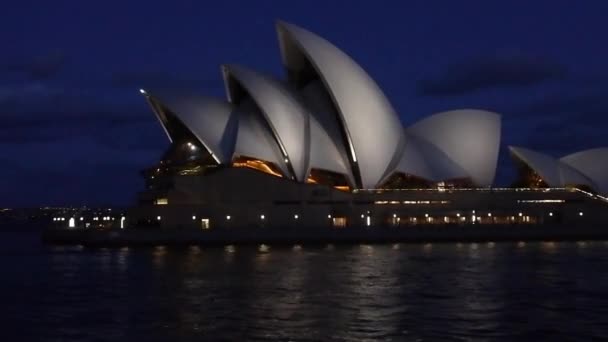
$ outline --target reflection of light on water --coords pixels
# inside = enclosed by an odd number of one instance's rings
[[[235,253],[236,249],[234,245],[227,245],[224,247],[224,251],[228,253]]]
[[[478,248],[479,247],[477,243],[471,243],[470,248],[473,250],[477,250]]]
[[[400,244],[393,244],[392,249],[395,250],[401,249],[400,248]]]
[[[325,250],[329,251],[333,251],[334,249],[334,245],[332,244],[327,244],[325,248]]]
[[[302,246],[298,244],[297,244],[293,246],[293,251],[300,251],[302,250]]]
[[[260,244],[258,250],[258,252],[263,253],[268,253],[270,249],[270,247],[269,246],[264,244]]]
[[[374,248],[373,247],[372,245],[360,245],[360,249],[364,252],[369,254],[373,253]]]
[[[118,263],[119,269],[123,272],[127,270],[127,260],[130,250],[128,249],[130,248],[125,246],[125,247],[120,248],[118,255]]]
[[[579,241],[578,240],[577,245],[579,248],[583,248],[587,247],[587,243],[584,241]]]
[[[194,255],[196,255],[200,253],[201,252],[201,248],[198,246],[191,246],[190,249],[190,253]]]
[[[555,242],[551,241],[544,241],[546,242],[541,242],[541,250],[543,250],[545,252],[553,253],[557,249],[557,245]]]
[[[494,248],[495,244],[494,242],[488,242],[487,245],[488,248]]]
[[[520,248],[521,248],[525,247],[526,243],[524,241],[520,241],[517,243],[517,247]]]
[[[456,244],[456,246],[459,250],[460,249],[463,247],[463,244],[459,242],[459,243]]]
[[[153,255],[153,261],[157,267],[161,267],[163,266],[164,258],[167,252],[165,246],[158,246],[154,248]]]

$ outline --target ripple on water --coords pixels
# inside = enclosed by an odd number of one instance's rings
[[[608,266],[608,249],[604,243],[503,243],[485,244],[381,245],[269,248],[262,252],[256,247],[185,248],[179,249],[166,247],[101,249],[32,247],[17,251],[4,239],[8,252],[0,252],[0,266],[4,273],[0,288],[1,316],[5,338],[27,340],[198,340],[205,338],[232,340],[390,340],[503,339],[508,340],[565,338],[585,340],[606,336],[608,329],[603,320],[608,314],[608,273],[602,271]]]

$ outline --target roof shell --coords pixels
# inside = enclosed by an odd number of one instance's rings
[[[452,160],[443,152],[435,146],[422,138],[414,136],[408,136],[403,156],[398,166],[397,171],[419,177],[428,180],[436,182],[446,180],[468,178],[469,174],[459,165]]]
[[[463,109],[438,113],[417,122],[406,130],[408,136],[418,137],[430,143],[446,154],[448,158],[460,166],[470,177],[474,184],[481,186],[492,186],[495,176],[501,137],[501,124],[500,115],[487,111],[471,109]]]
[[[182,91],[178,92],[163,90],[158,90],[152,93],[144,92],[146,96],[171,141],[175,138],[170,135],[171,130],[165,113],[159,113],[155,105],[159,104],[168,109],[201,143],[211,154],[218,163],[229,163],[231,159],[236,137],[238,120],[235,115],[233,106],[224,100],[200,95],[192,92]]]
[[[531,168],[551,187],[563,187],[569,185],[586,185],[592,188],[597,188],[593,181],[571,166],[543,153],[520,147],[508,146],[512,154]]]
[[[301,182],[306,180],[309,167],[310,143],[310,132],[309,113],[289,90],[279,81],[273,78],[243,67],[234,65],[226,65],[222,68],[229,101],[236,104],[239,100],[237,88],[239,84],[257,105],[263,118],[267,123],[282,153],[284,159],[290,164],[296,179]]]
[[[604,195],[608,194],[608,147],[601,148],[598,148],[581,151],[573,154],[568,155],[560,159],[560,161],[576,169],[593,181],[597,186],[596,190]]]
[[[399,118],[379,87],[365,71],[347,55],[332,44],[319,36],[297,26],[279,21],[277,27],[283,63],[291,76],[311,65],[319,76],[337,109],[338,118],[343,130],[347,150],[355,174],[359,174],[358,181],[363,188],[374,188],[395,169],[400,158],[405,138]]]
[[[257,106],[251,99],[246,99],[236,110],[238,118],[238,131],[234,153],[235,157],[241,156],[259,159],[264,161],[271,162],[279,168],[284,176],[291,174],[283,158],[283,156],[273,136],[266,123],[261,120],[261,115]]]

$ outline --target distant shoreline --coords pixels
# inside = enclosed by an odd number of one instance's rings
[[[471,226],[417,226],[402,228],[376,228],[314,229],[291,228],[282,230],[261,228],[212,230],[208,231],[190,230],[117,229],[101,231],[78,229],[47,229],[42,232],[42,242],[55,245],[77,245],[107,247],[114,247],[144,245],[148,246],[167,245],[187,246],[191,245],[212,246],[265,244],[274,245],[317,244],[355,244],[368,243],[372,244],[393,243],[469,242],[532,241],[568,241],[591,240],[608,240],[608,225],[588,225],[579,227],[568,225],[478,225]]]

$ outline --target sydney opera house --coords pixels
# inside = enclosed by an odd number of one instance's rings
[[[511,188],[493,188],[501,142],[501,118],[499,114],[482,110],[462,109],[435,114],[406,127],[377,84],[352,58],[323,38],[295,25],[279,22],[277,28],[279,46],[286,77],[275,77],[238,65],[221,65],[227,99],[208,97],[198,93],[145,88],[141,91],[171,142],[158,164],[142,172],[147,186],[138,196],[138,205],[129,212],[129,222],[134,225],[211,229],[233,227],[405,227],[414,225],[566,223],[606,219],[608,186],[608,148],[589,150],[558,159],[523,148],[510,147],[512,158],[519,171],[518,178]]]

